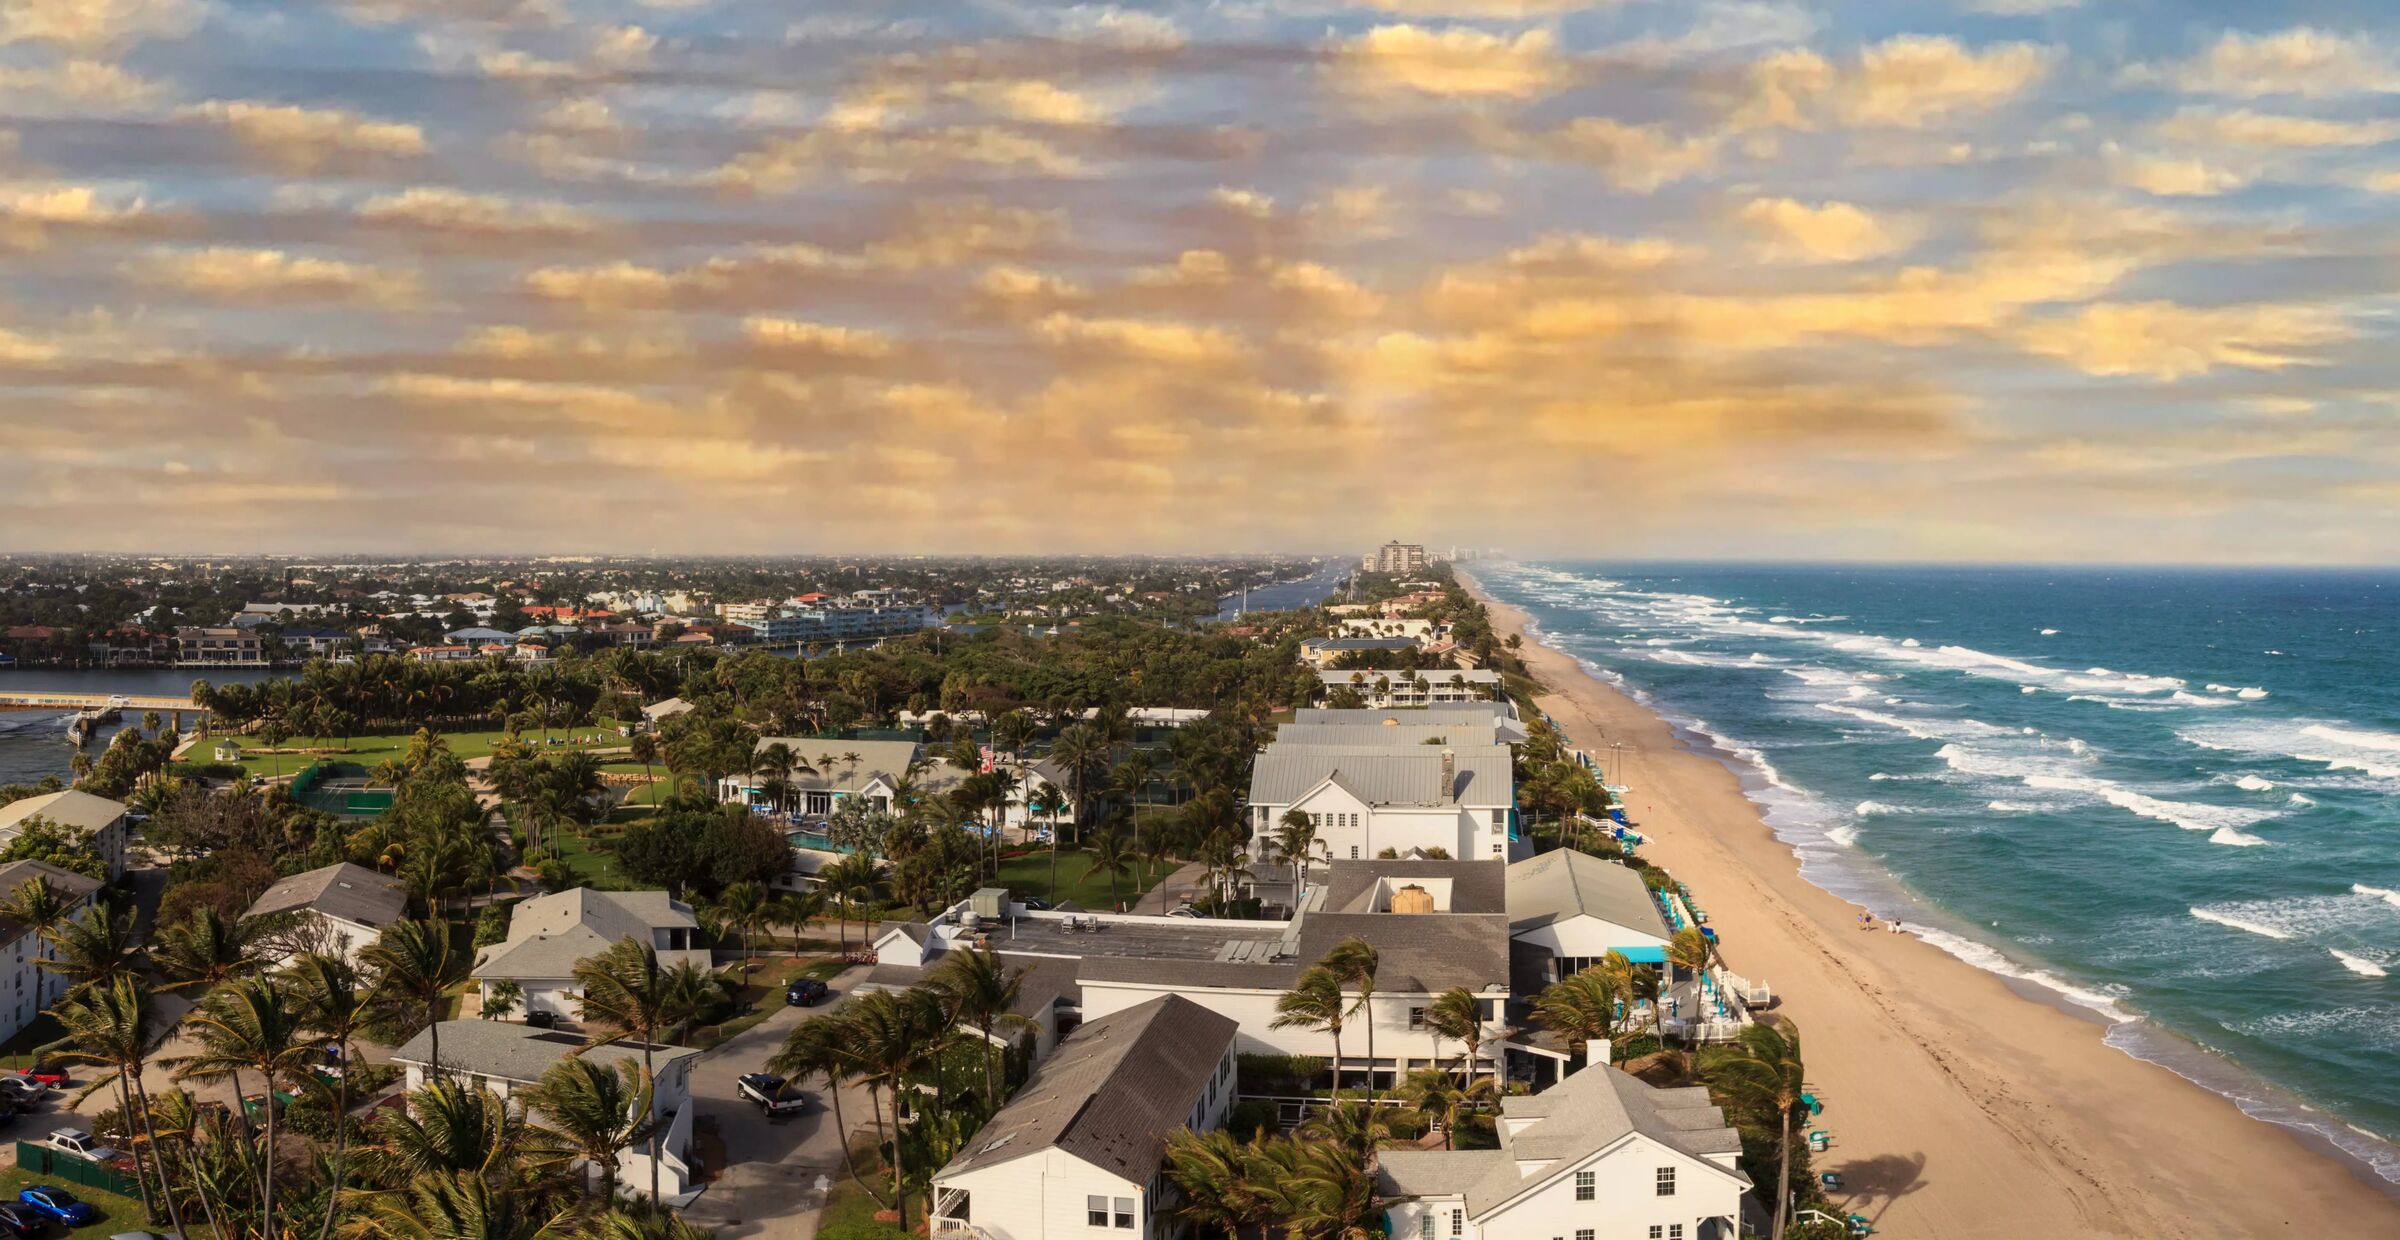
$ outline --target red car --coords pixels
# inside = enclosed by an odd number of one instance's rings
[[[16,1074],[41,1083],[46,1086],[57,1087],[65,1084],[68,1078],[61,1069],[22,1069]]]

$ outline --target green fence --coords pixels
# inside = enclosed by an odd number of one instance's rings
[[[57,1180],[78,1186],[97,1189],[128,1197],[140,1195],[140,1186],[130,1177],[77,1155],[28,1141],[18,1141],[17,1146],[17,1164],[20,1170],[38,1179]]]
[[[393,789],[367,788],[351,782],[338,782],[330,786],[320,786],[329,781],[361,780],[367,771],[358,765],[319,760],[312,762],[294,777],[289,793],[295,801],[326,812],[349,817],[376,817],[390,809],[395,795]]]

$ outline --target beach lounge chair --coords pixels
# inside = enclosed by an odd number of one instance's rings
[[[1812,1116],[1822,1114],[1823,1104],[1811,1093],[1803,1093],[1800,1097],[1801,1105],[1806,1108]]]
[[[1819,1177],[1821,1186],[1826,1189],[1836,1191],[1841,1190],[1844,1186],[1843,1178],[1840,1174],[1832,1172],[1823,1172]]]
[[[1822,1153],[1827,1151],[1829,1147],[1829,1134],[1822,1129],[1810,1131],[1807,1135],[1807,1142],[1812,1152]]]

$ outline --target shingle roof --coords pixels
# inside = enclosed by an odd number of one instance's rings
[[[1503,746],[1387,746],[1289,745],[1277,741],[1260,754],[1254,765],[1249,801],[1255,805],[1290,805],[1330,777],[1338,775],[1343,785],[1371,805],[1461,806],[1469,808],[1501,808],[1513,804],[1513,775],[1511,753]],[[1441,769],[1444,749],[1452,754],[1455,765],[1452,786],[1443,788]]]
[[[379,929],[403,919],[407,897],[398,880],[346,861],[281,879],[264,892],[246,914],[255,917],[305,908],[351,923]]]
[[[571,976],[576,962],[596,956],[621,939],[654,942],[653,930],[661,928],[698,928],[693,914],[662,891],[604,891],[581,887],[525,900],[512,910],[508,938],[488,951],[471,975],[478,978],[548,979]],[[711,954],[698,948],[682,952],[661,951],[667,963],[686,961],[707,967]]]
[[[815,737],[762,737],[754,749],[754,755],[779,742],[816,770],[814,774],[795,771],[790,783],[795,790],[826,790],[855,793],[880,776],[888,784],[901,779],[922,748],[913,741],[861,740]],[[857,755],[857,762],[845,760],[851,753]],[[819,761],[830,756],[831,762]]]
[[[1391,1148],[1377,1151],[1378,1195],[1389,1197],[1463,1196],[1467,1190],[1502,1165],[1513,1166],[1514,1159],[1503,1150],[1418,1150]]]
[[[1639,874],[1631,868],[1572,849],[1562,849],[1508,864],[1506,906],[1511,922],[1518,929],[1529,929],[1579,915],[1592,916],[1664,941],[1672,936]]]
[[[26,859],[0,865],[0,898],[4,898],[37,877],[46,879],[52,888],[69,894],[76,899],[87,899],[104,885],[101,880],[63,869],[45,862]],[[0,943],[14,942],[30,928],[12,918],[0,918]]]
[[[1317,912],[1307,914],[1301,922],[1297,956],[1301,961],[1317,961],[1345,938],[1356,935],[1375,948],[1379,956],[1376,985],[1378,993],[1438,993],[1455,986],[1478,992],[1509,987],[1508,919],[1502,914],[1410,914]]]
[[[32,817],[39,817],[54,824],[86,832],[96,832],[110,825],[127,812],[126,804],[72,789],[24,798],[0,807],[0,833],[4,833]]]
[[[1702,1087],[1661,1089],[1623,1072],[1596,1066],[1570,1075],[1543,1093],[1503,1099],[1503,1121],[1530,1118],[1537,1121],[1503,1140],[1510,1162],[1490,1169],[1467,1189],[1467,1208],[1476,1217],[1574,1168],[1583,1158],[1633,1132],[1713,1164],[1709,1156],[1738,1153],[1741,1141]],[[1547,1161],[1544,1170],[1521,1178],[1517,1169],[1519,1161]]]
[[[1010,1007],[1010,1014],[1033,1020],[1062,1000],[1080,1003],[1079,959],[999,952],[1003,964],[1018,972],[1019,989],[1017,1001]],[[946,957],[938,957],[923,966],[877,965],[855,988],[862,990],[903,990],[935,977]]]
[[[1214,987],[1232,989],[1288,990],[1297,979],[1299,966],[1293,963],[1232,962],[1117,956],[1083,956],[1078,975],[1082,983],[1137,983],[1185,988]]]
[[[1237,1023],[1179,996],[1170,995],[1086,1023],[1065,1039],[1002,1110],[993,1116],[936,1178],[946,1178],[1053,1147],[1110,1173],[1144,1184],[1157,1172],[1169,1135],[1182,1127],[1234,1039]]]
[[[520,1083],[536,1082],[550,1065],[586,1046],[586,1039],[576,1034],[540,1029],[510,1021],[449,1020],[439,1024],[441,1062],[443,1068]],[[582,1057],[605,1067],[625,1059],[639,1062],[643,1051],[641,1043],[621,1041],[582,1050]],[[431,1059],[431,1029],[418,1033],[391,1054],[396,1063],[424,1065]],[[690,1047],[659,1045],[652,1049],[653,1070],[662,1074],[670,1063],[702,1053]]]
[[[1504,888],[1509,867],[1497,861],[1387,860],[1333,860],[1324,888],[1325,894],[1321,907],[1327,911],[1357,913],[1387,911],[1374,907],[1376,896],[1386,878],[1396,885],[1410,880],[1445,879],[1449,882],[1447,913],[1502,913],[1506,907]]]

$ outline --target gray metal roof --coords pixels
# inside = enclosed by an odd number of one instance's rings
[[[1349,651],[1394,651],[1414,648],[1419,644],[1416,638],[1390,636],[1380,637],[1322,637],[1307,639],[1302,643],[1305,648],[1316,650]]]
[[[536,1028],[513,1022],[475,1019],[444,1021],[439,1026],[442,1068],[519,1083],[536,1082],[550,1065],[578,1052],[588,1041],[577,1034]],[[605,1067],[624,1060],[641,1061],[642,1043],[621,1041],[582,1050],[582,1057]],[[431,1058],[432,1030],[420,1031],[391,1054],[394,1062],[424,1066]],[[652,1049],[652,1068],[661,1074],[675,1060],[702,1054],[694,1048],[659,1044]]]
[[[754,748],[754,755],[779,742],[789,747],[793,754],[814,769],[813,774],[796,770],[790,782],[795,790],[830,790],[853,794],[880,776],[887,784],[899,781],[922,750],[914,741],[866,740],[800,736],[796,737],[762,737]]]
[[[1341,784],[1370,805],[1459,806],[1470,808],[1503,808],[1513,804],[1513,766],[1509,750],[1503,746],[1445,746],[1291,745],[1279,741],[1269,746],[1255,761],[1249,799],[1252,805],[1290,805],[1331,777],[1339,776]],[[1442,785],[1443,752],[1451,753],[1455,772],[1449,788]]]
[[[1672,935],[1638,873],[1629,867],[1572,849],[1561,849],[1507,865],[1506,909],[1516,929],[1528,929],[1586,914],[1666,941]]]
[[[362,866],[344,862],[281,879],[264,892],[246,914],[255,917],[305,908],[351,923],[379,929],[403,919],[408,899],[399,881]]]
[[[1330,863],[1330,873],[1323,887],[1325,895],[1320,908],[1333,913],[1359,913],[1388,911],[1375,907],[1375,897],[1384,879],[1392,879],[1395,886],[1410,880],[1449,879],[1447,913],[1500,913],[1505,911],[1505,881],[1509,868],[1499,861],[1383,860],[1336,860]]]
[[[1087,1023],[1066,1038],[1003,1109],[993,1116],[936,1178],[946,1178],[1053,1147],[1136,1184],[1147,1183],[1159,1168],[1168,1137],[1182,1127],[1236,1036],[1237,1023],[1179,996],[1169,995]]]
[[[1427,745],[1478,746],[1499,743],[1497,720],[1471,717],[1444,722],[1365,724],[1285,724],[1277,727],[1276,742],[1309,745],[1373,745],[1390,746]]]
[[[1010,1014],[1029,1019],[1037,1018],[1060,1002],[1079,1003],[1081,997],[1078,979],[1080,961],[1070,958],[1004,953],[999,958],[1018,976],[1019,990],[1017,1000],[1010,1009]],[[855,988],[861,990],[904,990],[936,978],[948,957],[946,953],[920,966],[898,965],[877,965]]]
[[[23,798],[0,807],[0,833],[7,833],[30,817],[38,817],[57,825],[88,833],[104,829],[124,816],[128,810],[126,804],[68,788],[58,792]]]
[[[1294,722],[1300,724],[1379,724],[1387,718],[1402,723],[1421,723],[1447,715],[1472,715],[1498,719],[1511,717],[1510,704],[1499,702],[1447,702],[1414,707],[1360,708],[1303,707],[1294,711]]]
[[[1378,993],[1434,994],[1459,986],[1474,992],[1506,990],[1510,982],[1508,921],[1502,914],[1408,914],[1315,912],[1301,920],[1297,956],[1303,962],[1316,962],[1347,937],[1358,936],[1375,948],[1379,956],[1375,988]]]
[[[570,977],[576,962],[598,955],[620,940],[655,942],[653,931],[662,928],[696,929],[699,923],[689,908],[662,891],[604,891],[581,887],[529,899],[512,908],[508,938],[487,951],[471,975],[477,978],[548,979]],[[706,968],[713,962],[710,951],[696,949],[660,951],[661,961],[669,966],[687,962]]]
[[[1230,989],[1287,990],[1298,980],[1299,964],[1108,956],[1088,956],[1081,959],[1079,978],[1083,984],[1114,982],[1170,986],[1180,988],[1212,987]]]

